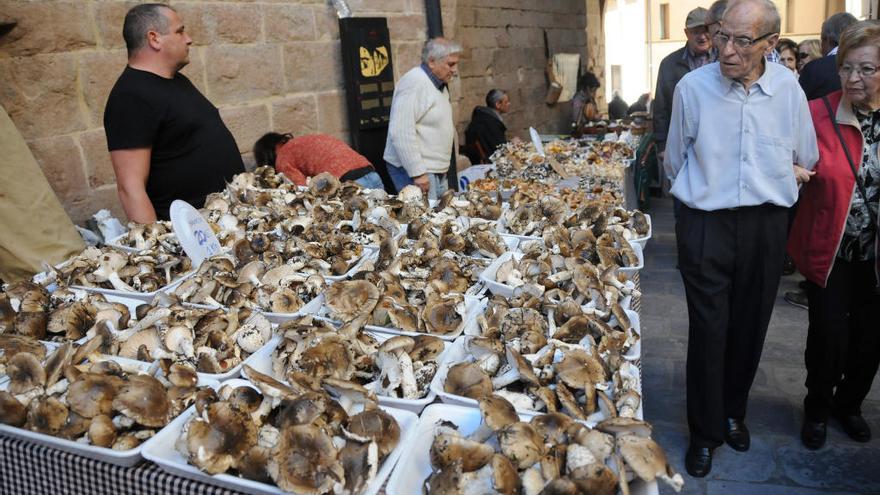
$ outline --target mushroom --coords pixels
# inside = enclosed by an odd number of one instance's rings
[[[240,410],[225,402],[216,402],[207,406],[203,415],[188,423],[185,446],[189,461],[200,469],[210,474],[222,473],[235,466],[237,462],[257,441],[257,428],[246,412]]]
[[[68,415],[68,408],[57,398],[53,396],[43,396],[33,400],[28,407],[27,420],[25,427],[33,431],[53,435],[58,433],[61,428],[65,425]]]
[[[651,437],[652,428],[650,424],[644,421],[632,418],[621,417],[617,417],[604,420],[597,424],[595,428],[605,433],[614,434],[618,437],[627,434],[632,434],[647,438]]]
[[[366,405],[375,403],[375,395],[364,387],[354,382],[327,377],[322,383],[322,387],[338,401],[343,410],[347,413],[351,412],[354,406],[358,404]]]
[[[508,425],[496,432],[502,453],[512,460],[519,470],[526,469],[539,461],[542,456],[546,453],[545,446],[541,437],[530,424],[523,422],[517,422]]]
[[[137,292],[134,288],[124,282],[120,277],[118,272],[129,263],[124,254],[114,251],[107,251],[102,253],[98,260],[99,265],[98,269],[93,272],[96,282],[110,282],[114,289],[122,291]]]
[[[191,358],[195,357],[193,345],[194,336],[192,328],[182,325],[176,325],[167,329],[164,333],[162,340],[165,348],[173,353],[182,355]],[[151,353],[154,357],[156,357],[155,353]]]
[[[113,410],[113,401],[123,384],[123,380],[119,376],[88,373],[83,373],[69,385],[66,400],[71,410],[85,418],[93,418],[100,415],[110,415]]]
[[[436,361],[445,348],[443,340],[437,337],[428,335],[420,335],[413,338],[414,343],[413,348],[408,352],[413,362],[423,362]]]
[[[344,473],[342,468],[336,460],[338,452],[331,438],[322,430],[310,425],[296,425],[282,430],[278,444],[273,450],[268,462],[267,469],[272,479],[282,490],[305,494],[318,494],[330,491],[334,484],[343,481]]]
[[[46,388],[49,388],[57,382],[65,368],[70,364],[70,360],[73,356],[73,343],[67,342],[56,349],[49,356],[43,368],[46,373]]]
[[[9,379],[8,390],[14,395],[24,394],[35,389],[41,389],[46,383],[46,374],[44,369],[37,357],[28,352],[19,352],[7,361],[6,373]]]
[[[570,417],[560,413],[548,413],[536,416],[531,420],[531,424],[538,434],[543,438],[545,443],[555,444],[568,443],[568,437],[566,430],[573,422]]]
[[[25,406],[10,393],[4,390],[0,390],[0,423],[18,427],[22,426],[25,422],[27,418],[27,411]]]
[[[469,439],[476,442],[482,442],[489,438],[494,432],[507,425],[520,421],[513,405],[505,399],[497,395],[491,395],[478,401],[482,419],[480,426],[469,437]]]
[[[509,368],[506,372],[492,379],[492,385],[494,389],[502,388],[516,381],[521,381],[526,384],[539,387],[541,384],[534,372],[529,362],[518,352],[509,345],[506,348],[506,357]]]
[[[372,312],[379,300],[380,292],[374,284],[365,280],[350,280],[337,282],[329,285],[325,292],[325,301],[334,318],[338,318],[345,322],[349,322],[356,319],[365,319]]]
[[[412,350],[415,342],[411,337],[403,336],[394,336],[382,343],[379,347],[377,360],[388,366],[389,359],[383,356],[391,355],[395,358],[400,375],[400,383],[403,399],[417,399],[420,395],[414,373],[412,361],[408,353]],[[383,374],[386,368],[383,368]]]
[[[470,440],[457,434],[449,433],[440,433],[435,436],[430,449],[431,464],[436,468],[446,468],[458,463],[462,472],[470,472],[480,469],[490,461],[495,453],[494,448],[488,444]]]
[[[478,400],[491,394],[493,389],[491,380],[487,374],[477,365],[473,363],[458,363],[449,368],[444,385],[444,390],[449,393],[466,397]]]
[[[164,387],[156,378],[148,375],[130,375],[127,382],[120,388],[119,392],[113,400],[113,408],[141,425],[149,427],[162,427],[166,425],[169,419],[171,405]]]
[[[623,458],[636,475],[645,481],[650,482],[658,477],[677,492],[681,490],[684,482],[682,476],[674,471],[668,463],[666,456],[661,447],[652,439],[632,434],[625,434],[617,438],[617,446]]]
[[[236,341],[243,351],[249,353],[254,353],[267,343],[271,337],[271,324],[266,317],[259,313],[253,313],[245,322],[233,335]]]
[[[88,428],[88,436],[90,441],[93,445],[110,448],[116,440],[117,434],[116,428],[109,416],[103,414],[93,418]]]
[[[383,458],[389,454],[397,445],[399,441],[401,432],[398,424],[394,418],[386,412],[380,409],[369,409],[361,412],[349,418],[347,430],[348,431],[360,437],[368,439],[377,444],[379,456]]]
[[[612,470],[604,464],[600,462],[576,468],[568,473],[568,478],[572,480],[577,486],[580,492],[598,495],[615,495],[617,491],[618,478]]]
[[[162,344],[155,326],[133,334],[120,344],[119,351],[119,356],[131,359],[137,359],[139,349],[144,346],[146,353],[151,356]]]
[[[378,447],[375,442],[362,443],[356,442],[348,442],[341,450],[339,454],[339,461],[342,465],[344,473],[345,483],[344,487],[347,493],[360,493],[375,477],[378,469],[379,459]]]

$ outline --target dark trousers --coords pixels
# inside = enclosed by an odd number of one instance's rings
[[[804,401],[805,413],[810,420],[825,422],[833,411],[848,415],[860,414],[861,404],[871,388],[872,382],[880,364],[880,297],[874,292],[875,276],[873,261],[852,262],[836,259],[826,286],[822,288],[812,282],[808,282],[807,294],[809,299],[809,325],[805,358],[807,373],[807,395]]]
[[[744,418],[749,391],[756,373],[780,278],[787,237],[787,209],[769,204],[732,210],[700,211],[682,204],[676,226],[679,266],[686,292],[689,321],[687,365],[687,412],[692,444],[713,448],[723,443],[725,417]]]

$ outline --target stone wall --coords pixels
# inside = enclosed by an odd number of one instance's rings
[[[458,128],[462,137],[474,106],[485,105],[484,97],[491,88],[499,88],[508,92],[511,100],[511,112],[505,118],[509,131],[513,136],[526,137],[530,125],[545,133],[568,132],[570,105],[564,102],[549,107],[544,101],[548,86],[544,70],[546,63],[543,34],[546,29],[551,50],[555,53],[581,53],[582,66],[586,60],[586,6],[588,2],[584,0],[459,0],[457,36],[465,49],[465,58],[462,63],[459,92]]]
[[[0,42],[0,101],[20,131],[74,222],[81,222],[99,208],[109,208],[123,219],[102,125],[103,109],[110,89],[127,62],[121,29],[124,13],[137,2],[118,0],[0,0],[0,19],[18,21],[18,26]],[[299,133],[324,132],[348,139],[336,14],[326,0],[192,1],[173,2],[194,41],[190,63],[183,71],[220,110],[247,161],[252,144],[261,134],[270,130]],[[481,103],[489,88],[499,87],[510,91],[513,106],[508,122],[513,134],[522,136],[529,123],[546,132],[564,130],[568,105],[549,107],[542,103],[546,89],[542,30],[546,28],[553,50],[585,53],[586,40],[585,0],[441,0],[445,34],[460,41],[466,49],[460,78],[451,86],[460,136],[474,106]],[[396,78],[418,63],[426,31],[424,0],[348,0],[354,16],[383,16],[388,17]]]
[[[115,182],[102,125],[103,109],[110,89],[127,61],[121,29],[125,12],[137,2],[76,0],[46,1],[1,0],[0,19],[18,21],[18,26],[0,42],[0,101],[24,137],[74,222],[80,222],[104,206],[125,219],[117,198]],[[348,140],[340,57],[338,24],[332,7],[326,1],[316,0],[243,2],[239,1],[173,1],[194,41],[190,65],[183,71],[220,110],[247,161],[253,142],[269,129],[299,133],[325,132]],[[418,62],[425,35],[424,0],[349,0],[354,16],[386,16],[391,34],[394,65],[398,75]],[[444,2],[444,7],[454,13],[454,2]]]

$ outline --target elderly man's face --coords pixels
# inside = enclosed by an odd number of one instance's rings
[[[721,29],[716,37],[716,43],[719,55],[720,69],[725,77],[750,84],[759,78],[763,71],[764,58],[767,53],[774,48],[779,35],[758,31],[762,28],[764,11],[760,6],[749,3],[743,3],[728,11],[723,18]],[[729,38],[723,44],[719,38]],[[740,46],[745,41],[746,46]],[[758,40],[752,43],[748,42]],[[736,40],[740,41],[739,45]]]
[[[712,48],[710,35],[706,26],[699,26],[692,28],[686,28],[685,32],[687,39],[687,44],[692,53],[699,55],[707,53]]]
[[[451,54],[441,60],[429,59],[428,65],[433,74],[439,79],[445,83],[449,83],[454,75],[458,73],[459,54]]]

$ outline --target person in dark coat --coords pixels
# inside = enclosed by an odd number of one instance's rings
[[[843,12],[830,17],[822,24],[821,39],[822,52],[826,56],[806,64],[800,74],[799,82],[808,100],[819,98],[841,89],[840,80],[837,71],[836,55],[841,33],[849,26],[856,23],[857,19],[851,14]]]
[[[611,102],[609,102],[608,108],[609,118],[612,120],[617,120],[622,119],[626,117],[628,108],[628,104],[623,100],[618,92],[615,92],[613,98]]]
[[[507,142],[505,133],[507,129],[502,116],[509,111],[510,105],[509,97],[504,91],[497,89],[491,89],[486,97],[486,106],[476,106],[473,111],[471,121],[465,132],[466,146],[471,151],[467,154],[473,163],[488,163],[488,159],[499,146]]]
[[[649,108],[650,97],[650,93],[644,93],[639,97],[637,101],[630,106],[627,111],[627,115],[629,116],[637,112],[647,112]]]

